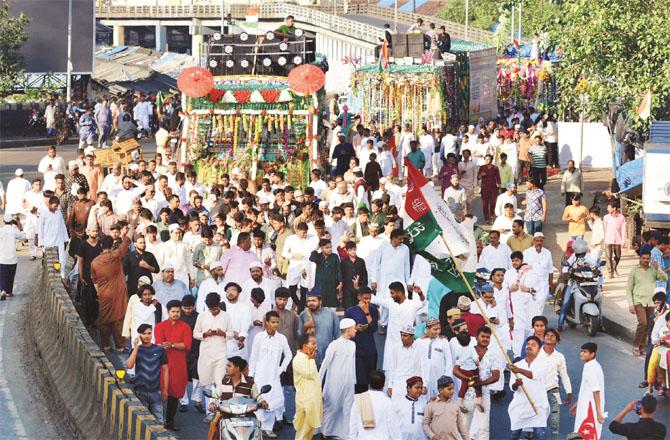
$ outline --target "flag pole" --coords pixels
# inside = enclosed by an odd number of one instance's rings
[[[490,329],[501,351],[504,355],[508,366],[512,366],[512,362],[500,339],[486,312],[478,301],[470,284],[461,268],[457,258],[453,254],[449,245],[442,235],[440,235],[446,246],[453,263],[460,275],[467,288],[470,295],[473,301],[477,306],[486,323]],[[536,415],[538,411],[532,399],[522,382],[521,388]],[[518,374],[514,374],[515,378],[519,378]]]

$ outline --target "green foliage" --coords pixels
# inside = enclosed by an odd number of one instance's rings
[[[588,82],[585,111],[591,119],[598,119],[613,100],[621,99],[631,115],[649,88],[653,91],[652,114],[655,119],[670,119],[670,26],[670,11],[667,0],[628,0],[624,1],[594,0],[575,0],[563,4],[561,13],[557,20],[545,23],[549,38],[565,51],[565,59],[557,70],[557,78],[559,85],[559,101],[561,112],[568,118],[576,118],[581,105],[579,94],[575,89],[581,77],[585,77]]]
[[[8,93],[12,91],[23,68],[23,60],[19,50],[21,46],[27,39],[27,34],[24,29],[30,20],[22,13],[17,17],[9,16],[9,5],[7,0],[3,0],[0,4],[0,96]]]

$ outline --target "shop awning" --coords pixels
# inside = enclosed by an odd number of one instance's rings
[[[641,185],[643,181],[643,170],[644,156],[631,161],[627,162],[620,166],[616,173],[616,178],[621,192],[625,192]]]

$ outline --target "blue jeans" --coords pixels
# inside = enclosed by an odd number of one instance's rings
[[[525,225],[528,233],[531,236],[533,236],[535,232],[542,232],[542,221],[525,221]]]
[[[161,396],[160,391],[150,392],[135,389],[135,393],[138,398],[149,410],[156,418],[159,423],[163,424],[164,421],[163,414],[164,409],[163,408],[164,404]]]
[[[546,436],[546,428],[537,427],[532,428],[533,436],[533,440],[545,440]],[[521,438],[522,434],[522,429],[518,429],[511,432],[511,440],[517,440]]]
[[[567,284],[565,288],[562,305],[560,310],[558,322],[558,326],[563,326],[565,321],[567,312],[570,306],[570,302],[574,295],[574,292],[571,284]]]

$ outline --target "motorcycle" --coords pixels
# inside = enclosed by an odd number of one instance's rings
[[[222,400],[218,400],[215,404],[217,411],[221,412],[223,416],[219,422],[219,440],[260,440],[263,438],[260,421],[256,417],[254,413],[259,407],[257,399],[239,396],[230,399]],[[271,390],[271,385],[265,385],[261,387],[259,396],[266,394]],[[207,397],[217,399],[216,391],[209,390],[205,390],[204,393]]]
[[[564,288],[564,292],[555,292],[555,297],[563,296],[560,294],[572,290],[572,294],[565,318],[569,326],[573,328],[579,325],[585,325],[588,335],[591,337],[595,336],[601,324],[601,302],[602,298],[600,290],[600,284],[598,279],[600,276],[600,268],[606,263],[602,260],[596,265],[586,263],[582,260],[577,266],[564,262],[563,266],[568,268],[566,274],[566,282]]]
[[[46,132],[46,122],[44,116],[37,109],[33,109],[26,125],[24,132],[24,136],[33,135],[37,135]]]

